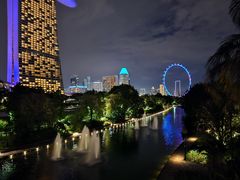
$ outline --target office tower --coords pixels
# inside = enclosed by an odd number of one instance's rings
[[[153,85],[150,91],[150,95],[156,95],[157,93],[157,88],[156,90],[154,86]]]
[[[159,93],[163,96],[167,95],[166,94],[165,88],[163,84],[160,84],[159,89]]]
[[[118,85],[118,77],[117,75],[114,75],[110,76],[105,76],[102,78],[103,90],[104,91],[109,92],[113,87]]]
[[[98,81],[96,82],[92,82],[92,89],[95,91],[99,92],[103,91],[103,86],[102,82]]]
[[[146,95],[146,89],[144,88],[140,88],[139,93],[140,96]]]
[[[69,94],[84,93],[87,91],[87,87],[86,86],[78,85],[76,86],[69,86],[67,90],[68,95]]]
[[[125,84],[128,85],[130,84],[130,80],[128,70],[126,68],[122,68],[119,74],[119,85]]]
[[[174,96],[179,97],[181,97],[181,81],[180,80],[176,80],[175,82],[174,95]]]
[[[76,86],[80,85],[80,79],[78,75],[73,75],[70,79],[70,85],[72,86]]]
[[[87,78],[87,89],[88,91],[92,90],[91,83],[91,77],[89,76],[87,76],[86,80]]]
[[[91,78],[92,77],[88,76],[85,78],[84,79],[83,85],[86,86],[88,91],[92,90],[91,83]]]
[[[87,80],[88,79],[84,78],[83,83],[83,85],[87,87],[87,83],[88,85],[87,81]]]
[[[12,84],[20,83],[24,86],[31,87],[42,87],[46,92],[51,92],[63,89],[61,68],[59,56],[59,48],[57,36],[56,0],[12,0],[8,0],[8,62],[7,81]],[[74,7],[76,2],[72,1],[62,0],[60,2],[70,7]]]

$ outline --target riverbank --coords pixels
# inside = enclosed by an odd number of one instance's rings
[[[208,173],[208,169],[206,166],[198,164],[188,161],[184,160],[184,156],[185,150],[184,143],[182,143],[169,157],[169,159],[161,170],[160,174],[157,179],[158,180],[200,180],[204,179],[205,180],[209,179]],[[189,148],[195,142],[196,138],[188,138],[186,141],[186,146]]]

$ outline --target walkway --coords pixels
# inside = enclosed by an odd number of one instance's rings
[[[202,165],[201,165],[187,161],[184,160],[184,148],[183,144],[181,145],[180,145],[178,149],[171,155],[169,160],[162,170],[158,178],[158,180],[208,180],[208,169]],[[188,148],[191,144],[196,139],[192,138],[189,138],[187,142],[187,143]]]

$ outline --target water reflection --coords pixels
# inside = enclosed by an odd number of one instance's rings
[[[183,116],[184,113],[182,109],[178,108],[174,108],[172,112],[167,114],[163,119],[162,126],[162,130],[164,137],[164,139],[167,145],[172,145],[177,142],[178,143],[180,143],[182,140],[182,134],[181,136],[182,128],[182,124],[181,120]]]

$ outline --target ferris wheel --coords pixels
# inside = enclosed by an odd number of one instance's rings
[[[173,96],[173,94],[172,94],[167,86],[166,82],[166,78],[168,74],[169,71],[176,67],[180,68],[185,72],[188,77],[188,83],[187,92],[186,90],[185,94],[190,90],[192,83],[191,75],[187,68],[183,65],[182,64],[178,64],[174,63],[176,64],[172,64],[166,68],[163,74],[163,77],[162,82],[164,86],[166,92],[169,96]],[[175,90],[176,88],[176,82],[179,83],[179,81],[175,81]]]

